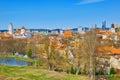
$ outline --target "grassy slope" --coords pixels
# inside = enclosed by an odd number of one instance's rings
[[[0,80],[90,80],[85,76],[77,76],[64,73],[60,73],[52,71],[42,69],[33,67],[12,67],[0,66]]]

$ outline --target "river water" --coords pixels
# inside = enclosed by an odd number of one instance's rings
[[[1,65],[12,66],[28,66],[29,64],[29,62],[23,60],[19,60],[14,58],[0,58],[0,63]]]

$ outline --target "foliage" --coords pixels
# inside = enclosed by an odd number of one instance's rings
[[[33,63],[35,66],[39,66],[39,64],[38,60],[34,60]]]
[[[76,68],[72,67],[71,68],[71,74],[76,74]]]
[[[115,72],[114,68],[111,68],[110,70],[110,74],[115,74]]]
[[[33,50],[29,49],[27,55],[30,59],[32,56],[32,51]]]
[[[4,53],[14,52],[18,52],[22,54],[25,54],[27,50],[26,51],[27,43],[27,39],[4,39],[0,40],[1,45],[0,43],[0,52],[6,52]]]

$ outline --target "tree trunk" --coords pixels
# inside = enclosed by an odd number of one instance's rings
[[[78,61],[78,64],[76,68],[77,70],[76,71],[76,75],[78,75],[80,71],[80,61]]]
[[[53,70],[53,67],[51,63],[48,63],[49,67],[49,70]]]
[[[90,80],[94,80],[95,77],[94,72],[94,65],[93,67],[94,63],[93,65],[93,58],[91,54],[90,57]]]
[[[78,75],[80,71],[80,66],[77,67],[76,75]]]

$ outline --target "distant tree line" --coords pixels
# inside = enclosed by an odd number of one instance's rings
[[[27,52],[26,48],[27,50],[27,39],[1,39],[0,42],[0,52],[3,53],[8,53],[17,52],[21,54],[25,54]]]

